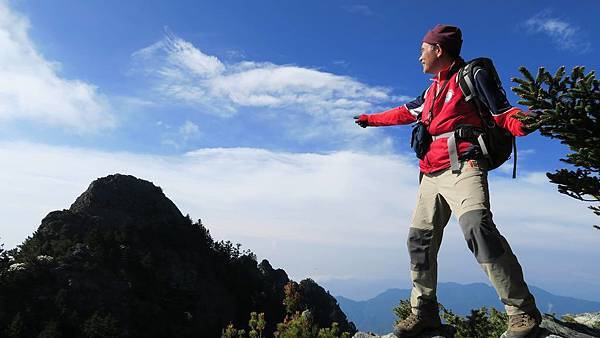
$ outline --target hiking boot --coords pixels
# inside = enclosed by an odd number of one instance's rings
[[[394,327],[394,335],[399,338],[408,337],[413,337],[425,331],[430,330],[436,329],[441,327],[441,320],[438,313],[429,313],[426,315],[416,315],[411,313],[407,318],[397,323]]]
[[[508,338],[518,338],[533,337],[537,334],[539,330],[539,326],[542,321],[542,318],[540,313],[537,309],[530,313],[515,315],[509,315],[508,324],[508,330],[504,333],[503,337]]]

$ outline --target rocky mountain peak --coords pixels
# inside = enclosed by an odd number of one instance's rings
[[[70,207],[69,211],[103,218],[108,220],[117,221],[122,224],[142,219],[163,223],[179,223],[183,219],[183,215],[173,202],[165,196],[161,188],[156,186],[151,182],[140,179],[130,175],[114,174],[94,180],[85,192],[78,197]]]

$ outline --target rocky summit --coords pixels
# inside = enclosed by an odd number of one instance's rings
[[[296,305],[311,311],[314,324],[327,328],[337,321],[340,330],[355,333],[354,325],[348,321],[334,298],[312,280],[307,279],[297,283],[291,281],[283,269],[275,269],[265,260],[258,264],[255,255],[228,241],[215,241],[200,220],[195,222],[182,214],[172,201],[153,183],[131,176],[115,174],[95,180],[83,194],[77,198],[68,210],[50,212],[42,221],[38,229],[17,248],[9,251],[0,250],[0,337],[220,337],[223,329],[231,324],[237,328],[247,328],[251,312],[264,313],[266,322],[262,335],[271,337],[278,323],[283,322],[290,310],[284,303],[286,288],[295,290]]]
[[[185,224],[185,218],[173,202],[165,196],[161,188],[156,186],[150,182],[128,175],[115,174],[93,181],[87,190],[76,199],[69,209],[73,213],[86,214],[101,218],[105,221],[125,226],[133,226],[135,222],[144,225],[159,224],[171,226]]]

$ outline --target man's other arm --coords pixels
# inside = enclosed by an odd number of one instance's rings
[[[531,112],[524,111],[518,107],[514,107],[511,105],[506,97],[505,91],[497,86],[494,81],[489,75],[486,70],[482,69],[476,72],[475,77],[477,88],[481,96],[483,102],[487,107],[491,113],[497,125],[501,126],[515,136],[524,136],[531,132],[527,130],[522,122],[516,118],[516,116],[530,114]]]

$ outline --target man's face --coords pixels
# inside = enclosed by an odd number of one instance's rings
[[[441,51],[439,46],[430,44],[425,42],[423,42],[420,49],[421,53],[419,59],[423,67],[423,72],[426,73],[435,74],[439,72],[439,70]]]

